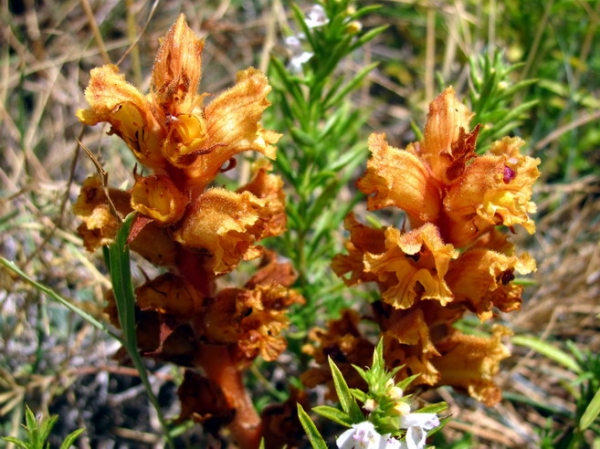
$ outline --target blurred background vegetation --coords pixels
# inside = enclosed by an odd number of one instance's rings
[[[400,1],[358,2],[361,6],[378,3],[383,7],[360,20],[366,30],[387,24],[390,28],[338,67],[341,73],[355,73],[372,62],[380,63],[353,98],[356,107],[370,114],[361,138],[373,131],[386,132],[391,145],[401,147],[416,138],[411,124],[422,129],[429,102],[447,85],[453,85],[460,99],[475,102],[471,59],[499,56],[499,68],[514,67],[497,80],[499,90],[529,79],[533,80],[501,106],[508,112],[534,101],[510,130],[527,141],[527,154],[540,158],[542,177],[536,187],[538,233],[532,238],[517,236],[539,263],[521,312],[501,317],[520,336],[537,338],[557,351],[530,350],[531,345],[517,344],[499,377],[506,397],[495,409],[488,409],[447,389],[437,392],[449,404],[453,418],[435,443],[439,447],[590,447],[599,434],[593,425],[585,432],[577,427],[583,411],[600,384],[600,321],[600,115],[600,1],[568,0]],[[96,155],[116,187],[130,180],[135,161],[120,140],[105,136],[106,129],[84,129],[73,113],[86,105],[83,94],[92,67],[117,61],[132,82],[146,92],[158,39],[183,11],[194,31],[206,37],[201,91],[217,93],[233,83],[236,71],[252,65],[267,70],[270,53],[286,56],[281,29],[293,29],[290,4],[285,1],[245,0],[148,2],[136,0],[102,1],[0,0],[0,255],[94,316],[102,317],[103,293],[110,285],[99,254],[88,255],[74,231],[78,224],[69,211],[83,180],[96,169],[79,148],[78,139]],[[117,343],[3,268],[0,272],[0,435],[18,435],[27,402],[33,411],[59,414],[50,442],[55,444],[79,426],[88,429],[77,441],[79,447],[155,447],[160,428],[134,370],[117,364],[113,359]],[[168,416],[178,414],[174,393],[181,376],[170,366],[150,365],[157,394]],[[264,380],[264,397],[285,378],[290,365],[273,364]],[[200,430],[182,428],[182,447],[204,441]],[[566,444],[569,435],[577,435],[579,446]],[[565,363],[563,356],[570,355],[577,364]],[[307,9],[311,3],[300,1],[300,8]]]

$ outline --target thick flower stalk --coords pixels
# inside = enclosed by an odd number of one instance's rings
[[[267,253],[256,243],[267,237],[279,235],[285,230],[286,220],[282,179],[269,173],[271,166],[267,160],[256,161],[251,181],[235,191],[210,186],[219,173],[235,166],[234,155],[251,149],[273,160],[278,134],[261,128],[260,120],[269,103],[266,97],[271,89],[264,74],[253,68],[240,71],[235,86],[214,97],[197,93],[201,78],[203,40],[196,37],[181,15],[162,41],[154,65],[150,92],[145,96],[127,81],[115,65],[93,68],[85,95],[90,107],[77,113],[77,117],[87,125],[110,124],[109,132],[122,138],[144,169],[134,171],[134,184],[130,190],[105,189],[98,177],[91,177],[85,183],[73,210],[84,221],[79,230],[89,251],[113,241],[122,217],[131,212],[137,212],[129,237],[130,246],[151,262],[166,269],[165,273],[138,287],[136,293],[138,347],[143,354],[179,364],[190,368],[179,391],[182,402],[182,417],[209,424],[209,432],[227,424],[241,448],[257,448],[263,432],[262,425],[242,382],[242,372],[259,356],[268,361],[275,360],[287,345],[281,332],[289,325],[286,309],[303,298],[286,288],[295,281],[291,266],[277,262],[275,254]],[[242,261],[262,257],[264,265],[243,287],[219,289],[216,281],[218,277],[232,271]],[[109,315],[115,311],[109,294]]]
[[[405,365],[398,375],[404,377],[420,373],[414,384],[453,385],[490,406],[500,400],[500,391],[493,381],[500,362],[510,354],[500,340],[509,330],[495,326],[492,338],[465,336],[451,327],[467,311],[475,312],[482,321],[492,318],[498,311],[507,312],[520,308],[522,287],[512,283],[516,273],[525,274],[535,270],[535,262],[527,253],[517,254],[507,235],[497,227],[503,226],[512,232],[517,224],[532,234],[536,228],[529,214],[536,211],[531,199],[533,183],[539,175],[538,160],[520,154],[522,139],[508,137],[494,143],[487,155],[478,156],[475,151],[479,128],[470,129],[469,122],[473,114],[457,100],[451,87],[431,103],[423,140],[400,149],[389,146],[383,134],[373,134],[369,139],[370,158],[365,175],[357,183],[360,190],[368,196],[368,210],[393,207],[403,210],[407,219],[400,230],[394,227],[374,228],[361,224],[352,213],[344,224],[351,235],[346,244],[347,254],[335,256],[333,268],[349,286],[365,282],[375,283],[379,288],[381,300],[373,304],[374,318],[380,328],[385,344],[385,358],[390,366]],[[347,314],[339,322],[314,334],[316,343],[307,349],[320,363],[326,353],[331,355],[344,372],[344,363],[355,361],[355,352],[364,345],[365,338],[357,331],[355,315]],[[305,372],[304,379],[310,387],[327,379],[326,366]]]

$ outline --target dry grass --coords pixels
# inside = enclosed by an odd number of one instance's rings
[[[95,170],[89,159],[79,150],[78,139],[93,152],[109,174],[113,186],[129,180],[134,162],[117,139],[105,136],[106,129],[84,129],[73,114],[86,103],[82,94],[92,67],[121,60],[134,42],[138,43],[121,64],[122,70],[147,90],[149,71],[159,38],[183,10],[192,28],[209,37],[204,54],[203,91],[217,92],[231,83],[237,70],[252,65],[265,65],[267,52],[276,44],[276,26],[286,22],[281,3],[262,0],[241,3],[226,0],[207,2],[163,2],[156,5],[143,1],[110,2],[62,1],[0,1],[0,254],[15,262],[29,274],[96,316],[101,316],[103,292],[109,284],[98,254],[86,254],[75,231],[77,224],[70,210],[82,181]],[[0,433],[16,435],[24,400],[35,410],[50,410],[61,415],[61,434],[80,426],[88,427],[88,436],[79,440],[80,447],[111,447],[110,431],[130,447],[152,447],[160,444],[156,439],[158,425],[131,370],[119,367],[111,358],[117,348],[110,340],[6,271],[0,269]],[[597,316],[600,312],[600,179],[588,177],[566,185],[539,185],[540,218],[535,241],[526,242],[540,265],[523,311],[504,317],[514,329],[552,341],[572,340],[596,353],[600,350]],[[458,86],[466,80],[457,53],[480,50],[482,43],[470,31],[480,18],[446,1],[439,15],[452,37],[444,48],[436,48],[431,36],[435,22],[425,13],[424,61],[405,43],[394,48],[392,35],[373,44],[361,59],[406,60],[407,71],[394,79],[382,72],[373,73],[371,90],[364,90],[356,100],[375,109],[369,126],[388,132],[393,140],[409,140],[409,119],[422,123],[422,104],[434,94],[433,69],[437,63],[447,78],[456,77]],[[535,427],[544,427],[545,417],[532,408],[505,401],[492,411],[445,391],[440,392],[456,417],[446,429],[449,440],[470,431],[480,447],[535,447]],[[500,377],[506,389],[564,408],[574,409],[561,382],[574,376],[547,360],[515,347],[515,356]],[[154,377],[169,415],[177,411],[172,397],[177,373],[163,367]],[[386,18],[375,15],[364,22],[368,26],[380,25]],[[363,60],[348,67],[353,71]],[[436,51],[444,56],[435,60]]]

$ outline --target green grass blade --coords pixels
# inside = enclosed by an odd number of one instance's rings
[[[131,277],[130,258],[127,240],[135,212],[127,216],[118,232],[115,241],[108,248],[108,256],[112,285],[123,336],[123,342],[144,386],[150,401],[154,407],[165,434],[169,447],[174,449],[174,444],[171,438],[167,424],[157,399],[152,390],[146,369],[137,347],[137,341],[135,317],[135,295]]]
[[[551,359],[575,373],[579,374],[583,371],[580,366],[573,357],[550,343],[546,342],[534,337],[520,335],[512,337],[511,342],[517,345],[527,347],[542,355]]]
[[[58,294],[49,288],[41,284],[34,280],[25,273],[14,263],[0,256],[0,263],[13,272],[32,285],[37,289],[75,313],[81,316],[85,320],[92,325],[108,334],[113,338],[121,342],[121,338],[113,332],[109,330],[106,326],[83,310],[74,305],[69,301]]]
[[[595,394],[592,400],[588,405],[584,413],[581,418],[579,423],[579,427],[581,431],[585,431],[596,419],[600,413],[600,389],[598,389]]]

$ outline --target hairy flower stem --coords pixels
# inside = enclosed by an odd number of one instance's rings
[[[206,377],[220,386],[227,402],[228,407],[235,411],[234,419],[228,426],[240,449],[258,449],[262,433],[261,420],[243,383],[243,372],[238,369],[232,356],[229,345],[220,345],[202,344],[194,364],[203,370]],[[178,267],[181,273],[202,295],[209,296],[213,295],[215,290],[214,277],[203,266],[205,261],[203,256],[184,250],[179,252],[179,262]]]
[[[233,420],[228,426],[240,449],[258,449],[262,434],[261,419],[253,405],[250,397],[243,383],[243,372],[237,369],[228,347],[224,345],[214,345],[204,344],[195,363],[202,368],[209,379],[215,382],[221,387],[229,407],[236,411]]]

